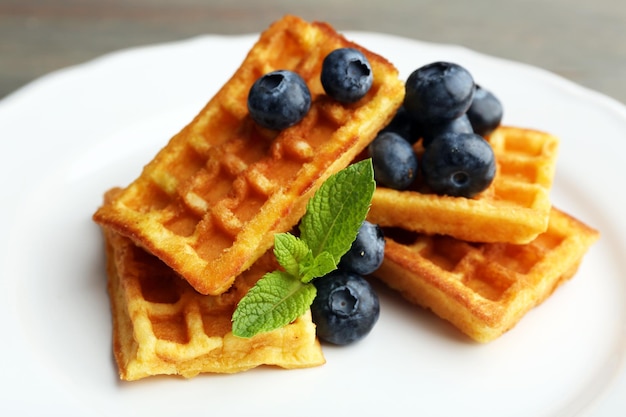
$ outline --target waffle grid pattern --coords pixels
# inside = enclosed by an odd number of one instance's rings
[[[323,58],[336,47],[357,47],[323,24],[310,24],[294,17],[288,16],[273,25],[263,34],[234,75],[191,123],[187,126],[147,165],[142,174],[111,203],[100,208],[94,217],[97,222],[127,236],[160,258],[181,275],[198,291],[204,294],[219,294],[227,290],[235,278],[272,246],[274,233],[290,230],[304,213],[307,200],[326,178],[349,164],[391,118],[402,101],[403,85],[392,65],[378,56],[364,50],[372,66],[375,81],[369,93],[356,104],[342,105],[323,94],[319,76]],[[260,75],[276,69],[293,69],[307,81],[313,97],[312,109],[301,123],[276,133],[259,127],[249,118],[246,103],[248,89]]]
[[[525,313],[543,301],[563,282],[573,276],[586,252],[599,236],[598,232],[559,210],[552,208],[548,229],[528,244],[518,245],[507,243],[474,243],[457,240],[448,236],[419,234],[401,229],[385,229],[387,242],[384,263],[375,275],[389,286],[397,290],[411,302],[433,310],[439,316],[449,321],[472,338],[481,342],[491,341],[514,326]]]
[[[297,368],[321,365],[325,361],[318,341],[315,336],[315,329],[309,312],[284,328],[248,339],[232,336],[230,319],[238,301],[253,284],[266,272],[276,267],[272,256],[268,253],[237,279],[229,291],[219,296],[202,296],[162,262],[133,244],[130,240],[109,229],[105,231],[107,249],[108,285],[113,313],[113,346],[121,380],[135,380],[155,375],[172,374],[189,378],[204,372],[223,373],[239,372],[262,365],[273,365],[285,368]]]
[[[461,197],[441,196],[430,193],[425,189],[400,191],[377,186],[368,219],[384,227],[403,227],[420,233],[449,235],[462,240],[478,242],[507,242],[521,244],[527,243],[546,230],[551,206],[550,195],[556,164],[559,140],[550,134],[537,131],[506,126],[501,126],[488,138],[496,156],[497,173],[492,185],[477,197],[470,199]]]

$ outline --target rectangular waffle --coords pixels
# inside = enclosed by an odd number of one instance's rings
[[[236,276],[246,269],[273,245],[273,234],[290,230],[304,214],[307,201],[326,178],[348,165],[367,145],[392,117],[403,99],[404,88],[396,69],[385,59],[350,42],[324,23],[309,23],[292,16],[286,16],[263,33],[233,76],[190,123],[171,139],[142,172],[114,201],[101,207],[94,215],[95,221],[124,235],[160,258],[203,294],[220,294],[228,289]],[[280,132],[259,128],[249,116],[246,103],[249,88],[259,76],[277,69],[294,70],[306,80],[312,95],[312,108],[301,122]],[[354,104],[340,104],[325,95],[319,79],[323,58],[338,47],[354,47],[364,52],[372,67],[374,82],[366,96]]]
[[[382,187],[377,187],[367,219],[382,226],[406,228],[420,233],[449,235],[462,240],[481,242],[507,242],[521,244],[527,243],[546,230],[551,206],[549,196],[554,176],[559,140],[554,136],[540,131],[500,126],[488,139],[494,151],[497,165],[496,177],[489,188],[474,198],[439,196],[422,189],[415,189],[400,191]]]
[[[300,368],[322,365],[325,361],[309,312],[283,328],[247,339],[237,337],[231,334],[231,316],[239,300],[264,273],[274,270],[277,265],[270,251],[262,257],[247,271],[237,278],[228,292],[218,296],[206,296],[198,293],[160,260],[137,246],[131,240],[106,227],[104,231],[107,257],[108,288],[113,316],[113,337],[114,355],[118,365],[120,378],[124,380],[135,380],[154,375],[181,375],[187,378],[203,373],[234,373],[262,365],[273,365],[285,368]]]
[[[552,209],[547,230],[525,246],[505,243],[471,243],[440,235],[425,235],[398,229],[384,229],[386,236],[385,259],[375,276],[400,293],[411,302],[430,309],[442,318],[447,320],[476,341],[487,342],[495,339],[514,326],[526,312],[543,301],[563,282],[573,276],[587,250],[600,237],[598,232],[559,210]]]

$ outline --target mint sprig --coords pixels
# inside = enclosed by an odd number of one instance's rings
[[[305,313],[312,303],[316,295],[316,289],[311,281],[336,269],[340,259],[350,248],[368,211],[375,188],[372,163],[367,159],[351,165],[328,178],[322,185],[308,203],[306,212],[299,225],[300,238],[288,233],[280,233],[275,235],[274,253],[282,269],[265,274],[240,301],[232,317],[232,330],[234,335],[241,337],[251,337],[257,334],[281,328]]]

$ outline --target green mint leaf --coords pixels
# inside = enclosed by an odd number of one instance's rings
[[[322,252],[315,258],[311,258],[312,262],[306,265],[303,265],[300,272],[301,282],[307,283],[314,279],[314,278],[321,277],[337,269],[337,262],[331,254],[327,252]]]
[[[288,273],[281,271],[274,271],[263,276],[248,292],[240,301],[232,317],[232,331],[234,335],[248,338],[260,333],[278,329],[288,324],[306,312],[316,295],[316,289],[312,283],[305,284]]]
[[[337,263],[332,255],[327,252],[323,252],[314,258],[311,251],[305,242],[289,233],[275,234],[275,240],[274,253],[278,261],[285,271],[294,277],[298,278],[305,283],[310,282],[312,279],[323,276],[337,268]]]
[[[289,233],[275,234],[274,254],[284,270],[267,273],[256,283],[240,301],[232,317],[232,330],[235,335],[241,337],[251,337],[259,333],[274,330],[288,324],[306,312],[316,295],[316,288],[310,281],[336,269],[340,259],[350,248],[367,213],[375,188],[372,163],[370,159],[352,165],[328,178],[308,203],[307,210],[300,224],[301,238],[296,237]]]
[[[348,251],[368,211],[375,188],[375,184],[371,159],[367,159],[351,165],[328,178],[322,185],[308,203],[306,212],[300,223],[301,238],[308,246],[316,258],[321,252],[327,252],[333,256],[337,263],[343,254]]]
[[[313,259],[312,254],[306,243],[289,233],[282,233],[274,235],[274,253],[280,265],[290,274],[295,277],[299,277],[302,263],[311,263]]]

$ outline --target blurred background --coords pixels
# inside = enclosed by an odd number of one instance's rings
[[[587,87],[626,103],[626,8],[623,0],[384,0],[380,1],[364,0],[124,0],[0,0],[0,99],[13,92],[37,77],[57,69],[84,62],[111,51],[131,47],[178,40],[209,33],[234,34],[258,32],[286,13],[295,14],[309,20],[324,20],[334,25],[337,29],[382,32],[431,42],[459,44],[483,53],[526,63],[546,69]]]

